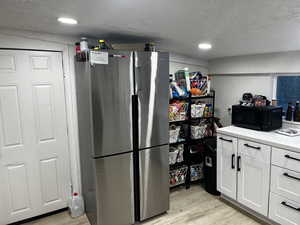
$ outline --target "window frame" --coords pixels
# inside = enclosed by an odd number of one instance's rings
[[[269,75],[272,76],[273,80],[273,86],[272,91],[273,89],[272,97],[272,101],[273,99],[277,100],[277,83],[278,77],[289,76],[296,76],[300,77],[300,72],[298,73],[274,73]],[[293,123],[297,123],[297,124],[300,122],[294,122],[293,120]],[[283,110],[285,110],[284,108]]]

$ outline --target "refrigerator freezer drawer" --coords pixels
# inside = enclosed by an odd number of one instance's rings
[[[96,159],[96,176],[97,182],[96,186],[97,198],[97,218],[98,222],[97,225],[125,225],[134,224],[134,212],[133,167],[133,153],[128,153],[115,156],[105,157],[107,158]]]
[[[157,147],[149,149],[142,150],[139,152],[140,174],[140,217],[141,221],[166,212],[169,208],[169,169],[168,160],[169,148],[168,144],[163,146]]]

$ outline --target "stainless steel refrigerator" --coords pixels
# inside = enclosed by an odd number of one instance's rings
[[[91,224],[104,225],[126,225],[141,221],[166,212],[169,208],[169,174],[168,155],[169,151],[168,120],[169,53],[146,52],[108,51],[108,64],[96,64],[92,65],[88,62],[76,62],[76,86],[78,115],[82,189],[86,212]]]

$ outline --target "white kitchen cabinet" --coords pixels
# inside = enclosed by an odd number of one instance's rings
[[[268,203],[269,191],[271,151],[271,147],[269,146],[232,137],[223,135],[218,135],[217,156],[217,185],[218,189],[222,194],[235,200],[253,210],[267,217],[269,207]]]
[[[229,197],[236,200],[237,177],[236,168],[237,146],[237,138],[232,137],[223,135],[219,135],[217,141],[217,175],[218,173],[217,180],[217,188],[220,192]]]
[[[270,207],[269,218],[274,221],[282,225],[300,225],[300,204],[296,202],[287,199],[279,195],[272,193],[270,195]]]
[[[278,148],[272,148],[272,165],[275,165],[281,167],[298,172],[300,172],[300,153],[293,152],[286,150]],[[300,146],[300,141],[299,144]]]
[[[300,225],[300,141],[300,136],[291,138],[283,135],[280,135],[275,132],[266,132],[251,130],[238,127],[231,126],[218,129],[217,164],[217,171],[218,189],[224,197],[231,197],[235,203],[250,213],[259,217],[271,224],[275,222],[282,225]],[[224,141],[223,138],[233,140],[231,144]],[[233,162],[230,158],[231,154],[235,154]],[[237,145],[232,144],[236,141]]]
[[[272,166],[271,171],[271,192],[284,196],[287,198],[300,203],[300,173],[283,168],[278,167],[276,166]]]
[[[238,173],[237,182],[238,182],[237,189],[237,201],[242,204],[255,211],[267,217],[268,213],[269,190],[270,172],[271,148],[272,147],[265,145],[240,139],[238,141],[238,148],[237,169]]]

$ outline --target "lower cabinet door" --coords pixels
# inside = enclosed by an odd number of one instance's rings
[[[239,140],[239,155],[237,163],[238,177],[238,202],[259,213],[265,216],[269,215],[268,214],[268,201],[270,186],[269,188],[270,176],[270,161],[271,153],[270,155],[271,147],[264,145],[243,140]]]
[[[270,203],[269,218],[275,222],[276,222],[282,225],[300,225],[300,204],[290,200],[288,200],[281,196],[273,193],[271,193],[270,198]]]
[[[223,135],[219,135],[217,141],[217,189],[223,194],[235,200],[236,200],[236,194],[237,188],[236,190],[237,182],[236,162],[237,154],[237,138],[235,138],[228,136]]]

